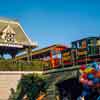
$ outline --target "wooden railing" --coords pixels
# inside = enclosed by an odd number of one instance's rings
[[[9,60],[0,60],[0,71],[45,71],[55,69],[65,68],[68,67],[67,68],[75,66],[76,66],[78,65],[65,66],[67,65],[61,64],[58,66],[54,68],[53,68],[48,60],[48,62],[46,61],[40,60],[34,59],[36,60],[30,61],[26,62],[28,61],[23,61],[19,60],[21,61]],[[100,64],[99,61],[98,64]]]
[[[0,71],[41,71],[51,69],[51,66],[49,62],[46,62],[39,60],[27,61],[29,62],[25,61],[21,61],[7,60],[0,60]]]

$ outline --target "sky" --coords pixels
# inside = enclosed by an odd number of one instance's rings
[[[0,16],[9,18],[16,19],[19,21],[23,28],[26,33],[33,42],[35,41],[39,43],[38,44],[39,48],[40,48],[55,44],[59,44],[70,45],[70,44],[72,41],[86,37],[93,36],[100,36],[100,0],[0,0]]]

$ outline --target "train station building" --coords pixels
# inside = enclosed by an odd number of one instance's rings
[[[29,57],[32,50],[33,49],[37,47],[37,43],[31,41],[30,39],[24,31],[22,27],[18,21],[9,19],[1,18],[0,19],[0,54],[1,58],[5,55],[3,54],[7,54],[11,55],[12,58],[15,58],[16,55],[24,51],[26,51],[28,55],[29,56],[27,56],[29,60],[31,58]]]

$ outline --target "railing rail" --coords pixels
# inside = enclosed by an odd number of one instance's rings
[[[48,62],[46,62],[39,60],[27,61],[29,62],[25,61],[21,61],[7,60],[0,60],[0,71],[37,71],[35,70],[40,71],[42,71],[48,69],[50,69],[50,63]]]
[[[0,71],[46,71],[54,69],[56,70],[57,69],[66,68],[70,68],[74,66],[78,66],[76,65],[68,66],[61,64],[60,66],[53,68],[50,63],[50,61],[47,62],[47,61],[40,60],[36,59],[37,60],[29,61],[23,61],[19,60],[21,61],[9,60],[0,60]],[[100,64],[99,61],[98,64]]]

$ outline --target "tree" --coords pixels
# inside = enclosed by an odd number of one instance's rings
[[[39,76],[31,74],[27,75],[22,75],[22,76],[21,80],[20,80],[18,85],[16,89],[16,92],[13,91],[10,96],[9,99],[10,100],[23,100],[24,96],[28,96],[26,97],[30,100],[36,100],[36,99],[39,95],[40,92],[44,92],[45,94],[47,87],[48,89],[48,86],[46,78]]]

